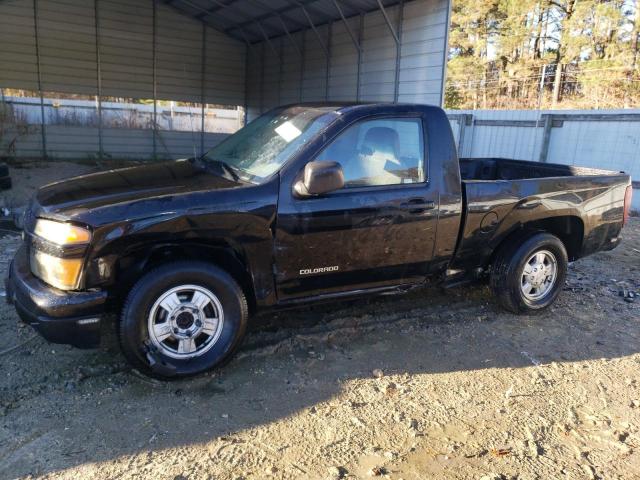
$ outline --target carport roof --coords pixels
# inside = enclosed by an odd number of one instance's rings
[[[312,28],[345,18],[382,9],[400,3],[398,0],[164,0],[164,3],[171,5],[179,11],[237,39],[252,43]]]

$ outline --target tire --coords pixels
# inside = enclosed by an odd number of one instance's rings
[[[559,238],[549,233],[539,232],[523,237],[519,237],[505,245],[497,252],[492,268],[490,280],[490,285],[495,297],[503,308],[514,313],[525,313],[529,314],[539,312],[550,306],[556,299],[560,293],[565,282],[568,264],[568,258],[565,246]],[[551,267],[555,262],[555,274],[551,275]]]
[[[180,261],[159,266],[142,277],[134,286],[127,298],[123,307],[119,324],[119,339],[121,348],[127,360],[144,374],[161,378],[174,378],[194,375],[221,365],[230,358],[244,336],[248,320],[248,310],[246,298],[241,288],[229,274],[212,264],[194,261]]]
[[[0,180],[0,190],[7,190],[11,188],[12,186],[12,182],[11,177],[6,176],[8,177],[1,177]]]

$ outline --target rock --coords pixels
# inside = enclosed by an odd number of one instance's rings
[[[416,430],[417,430],[418,426],[418,421],[415,419],[411,419],[409,423],[409,428]]]
[[[499,474],[494,473],[490,473],[481,477],[480,476],[480,480],[503,480],[504,478],[504,476]]]
[[[384,372],[380,369],[374,369],[372,373],[375,378],[381,378],[384,376]]]
[[[269,466],[265,469],[265,473],[268,475],[273,475],[277,473],[278,472],[278,468],[274,466]]]
[[[582,468],[586,474],[587,474],[590,479],[594,480],[597,478],[595,472],[594,468],[590,465],[584,464],[583,463]]]
[[[635,399],[630,402],[630,407],[633,408],[640,408],[640,400],[636,399]]]
[[[380,476],[384,475],[388,472],[387,471],[384,467],[380,466],[376,466],[369,470],[368,475],[371,476]]]
[[[535,458],[536,457],[540,456],[543,452],[542,448],[540,446],[536,440],[529,440],[528,443],[529,451],[531,456]]]
[[[343,467],[337,466],[332,466],[328,468],[329,478],[334,479],[339,479],[343,478],[343,477],[346,472],[346,471]]]
[[[351,423],[355,426],[358,427],[362,427],[364,426],[364,422],[362,420],[355,416],[354,415],[351,419]]]

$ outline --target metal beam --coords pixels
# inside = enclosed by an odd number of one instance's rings
[[[203,22],[205,18],[215,13],[210,10],[212,9],[206,9],[194,3],[189,0],[181,0],[179,1],[198,11],[199,13],[192,17]],[[231,4],[227,5],[222,3],[217,0],[211,0],[212,2],[220,7],[215,11],[219,11],[232,5]],[[165,4],[170,4],[173,2],[165,1]],[[244,11],[241,12],[244,13]]]
[[[300,22],[286,14],[288,12],[281,12],[278,10],[272,8],[257,0],[247,0],[259,6],[259,8],[266,9],[270,15],[273,16],[269,18],[278,18],[281,22],[285,19],[296,24],[300,29],[305,27],[304,23]],[[260,19],[259,21],[267,20],[265,19]]]
[[[385,8],[381,0],[377,0],[378,5],[380,10],[389,29],[397,45],[400,44],[400,40],[397,33],[390,20],[387,13]]]
[[[282,101],[281,97],[282,93],[283,78],[284,68],[283,61],[284,57],[283,44],[282,38],[279,42],[279,57],[280,59],[278,77],[278,105],[282,105]]]
[[[394,102],[397,103],[399,99],[400,73],[401,62],[402,46],[402,30],[404,15],[404,0],[400,0],[398,7],[397,35],[398,39],[396,46],[396,57],[395,72],[394,95]]]
[[[458,143],[457,147],[459,156],[462,157],[464,156],[466,141],[466,135],[467,127],[474,126],[474,118],[473,114],[447,114],[448,119],[451,121],[457,121],[459,128]]]
[[[153,95],[153,128],[152,132],[153,142],[153,159],[156,160],[157,156],[157,81],[157,0],[152,0],[153,9],[152,14],[152,79],[153,83],[152,87]]]
[[[331,47],[332,29],[333,23],[329,23],[328,27],[328,33],[327,38],[328,36],[327,54],[325,66],[325,101],[328,101],[329,97],[330,70],[331,56]]]
[[[245,29],[239,29],[240,32],[248,48],[253,52],[254,50],[254,45],[251,43],[246,35],[246,32],[243,30]]]
[[[35,48],[37,72],[37,82],[40,101],[41,119],[41,131],[42,153],[43,159],[47,159],[47,143],[46,136],[45,115],[43,94],[42,87],[42,79],[40,55],[39,42],[38,8],[38,0],[33,0],[33,12],[35,36]]]
[[[204,155],[204,144],[205,122],[205,107],[206,97],[205,90],[206,68],[206,34],[207,30],[206,25],[202,22],[202,32],[201,55],[201,120],[200,151],[200,155]]]
[[[285,7],[281,7],[277,9],[273,9],[268,13],[258,16],[254,19],[246,21],[230,27],[224,30],[225,34],[238,28],[244,27],[251,24],[255,20],[262,21],[281,15],[279,16],[285,15],[290,12],[298,8],[300,4],[304,5],[305,7],[318,0],[301,0],[303,1],[297,2],[293,5],[289,5]],[[302,24],[298,24],[302,26]]]
[[[543,121],[544,128],[543,135],[542,144],[540,150],[539,160],[542,164],[547,162],[553,122],[553,114],[544,114],[540,116]]]
[[[265,41],[273,52],[280,62],[282,61],[281,57],[278,51],[276,50],[267,34],[262,25],[260,22],[257,21],[255,22],[259,29],[262,34]]]
[[[452,7],[453,1],[449,1],[447,10],[446,15],[446,19],[445,24],[447,27],[445,31],[445,46],[443,54],[441,74],[442,80],[440,92],[440,106],[444,109],[447,74],[447,67],[449,50],[450,40],[450,32],[451,28],[448,27],[451,25]]]
[[[95,34],[96,59],[97,85],[97,97],[98,129],[98,149],[99,147],[98,155],[99,159],[103,160],[104,153],[103,144],[102,106],[102,81],[101,64],[100,45],[99,22],[99,7],[98,9],[99,2],[98,0],[94,0],[94,12]]]
[[[197,18],[202,19],[206,17],[214,14],[219,11],[232,7],[237,0],[230,0],[229,3],[224,3],[220,1],[216,0],[209,0],[216,6],[206,9],[196,16]]]
[[[283,28],[292,45],[293,45],[297,52],[299,56],[302,56],[302,53],[299,47],[295,41],[289,30],[281,16],[278,16],[279,21],[280,21]]]
[[[322,48],[324,52],[326,57],[329,58],[329,52],[327,47],[324,43],[320,35],[320,34],[312,20],[307,10],[303,4],[295,0],[292,0],[300,7],[308,21],[311,28],[316,36],[318,42]]]
[[[305,64],[306,42],[306,35],[304,31],[301,33],[302,39],[302,43],[300,61],[300,70],[299,75],[300,73],[299,84],[300,89],[299,92],[299,101],[302,102],[303,100],[304,80]]]
[[[243,126],[246,126],[248,122],[248,116],[249,106],[248,101],[249,89],[248,85],[249,59],[249,55],[254,52],[252,48],[249,43],[248,46],[245,50],[244,73],[244,103],[243,101],[244,113]]]
[[[246,10],[238,6],[233,2],[226,4],[218,0],[211,0],[217,7],[205,9],[194,4],[188,0],[181,0],[193,8],[197,9],[201,12],[196,16],[199,20],[203,20],[217,12],[225,9],[234,8],[242,17],[247,17]],[[253,3],[257,4],[261,8],[268,10],[269,13],[266,15],[280,17],[284,14],[265,5],[254,0]],[[243,20],[243,22],[237,26],[241,28],[249,25],[255,20]],[[301,23],[287,16],[288,20],[292,21],[301,26],[304,26]],[[266,18],[258,18],[254,19],[260,22]],[[226,29],[222,31],[225,33],[232,29]]]
[[[345,16],[343,11],[338,2],[338,0],[333,0],[333,3],[336,8],[349,35],[356,49],[360,52],[361,48],[360,44],[353,32]]]
[[[596,114],[597,113],[591,114],[588,113],[584,114],[553,114],[555,127],[557,121],[582,122],[616,121],[623,122],[636,122],[640,121],[640,114],[628,113]]]
[[[358,50],[357,67],[357,74],[356,97],[356,101],[360,101],[361,82],[361,78],[362,56],[363,50],[362,48]],[[358,43],[361,47],[363,43],[363,38],[365,14],[360,14],[359,19]]]
[[[261,62],[260,95],[259,114],[262,114],[264,111],[265,84],[264,80],[265,76],[265,44],[261,42],[261,53],[260,58]]]

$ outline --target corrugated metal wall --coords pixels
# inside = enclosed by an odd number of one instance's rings
[[[99,7],[100,52],[101,56],[102,94],[109,96],[129,98],[153,98],[153,7],[151,2],[131,2],[124,0],[100,0]]]
[[[153,0],[102,0],[98,2],[77,0],[5,0],[0,5],[0,87],[38,90],[38,60],[43,91],[94,95],[98,94],[98,68],[100,68],[103,96],[153,99],[154,61]],[[204,102],[240,106],[244,101],[245,45],[173,10],[167,5],[157,2],[156,45],[156,79],[158,100],[202,101],[202,82],[204,78]],[[204,71],[202,67],[203,48],[206,52]],[[94,7],[98,5],[97,17]],[[39,52],[36,56],[36,42]]]
[[[312,29],[292,35],[295,46],[287,36],[254,45],[248,57],[248,92],[247,102],[250,119],[277,105],[302,101],[343,101],[348,100],[427,103],[441,105],[446,43],[448,29],[449,3],[445,0],[415,0],[386,10],[389,20],[400,40],[399,49],[382,13],[379,11],[348,19],[348,24],[361,46],[360,55],[343,21],[339,21],[317,27],[318,37]]]
[[[13,0],[0,2],[0,46],[0,86],[37,91],[39,87],[34,20],[34,10],[32,1]]]
[[[0,88],[10,88],[66,94],[134,99],[150,99],[243,106],[245,99],[245,45],[177,12],[165,4],[151,0],[106,0],[94,1],[72,0],[5,0],[0,2]],[[160,157],[183,156],[185,143],[193,144],[193,133],[158,131],[151,125],[146,129],[87,128],[81,134],[76,127],[45,126],[45,136],[41,126],[32,125],[26,135],[21,135],[14,148],[23,147],[22,156],[27,152],[55,157],[86,155],[121,156],[122,145],[131,144],[131,151],[140,151],[139,144],[151,145],[150,150]],[[204,135],[195,142],[206,147],[219,140],[220,135]],[[10,131],[5,138],[16,138]],[[75,142],[72,148],[66,142]]]
[[[213,103],[246,106],[250,118],[277,105],[304,101],[397,101],[441,104],[449,8],[449,0],[413,0],[385,9],[391,28],[380,10],[345,20],[323,25],[311,26],[306,30],[248,46],[177,12],[159,0],[3,0],[0,5],[0,87],[96,96],[98,109],[104,97],[115,97]],[[111,147],[132,142],[132,133],[99,125],[82,134],[82,144],[88,148],[87,155],[121,155]],[[164,131],[159,135],[156,121],[149,129],[139,129],[135,135],[137,144],[153,144],[153,155],[162,156],[175,149],[162,147]],[[44,132],[66,140],[62,127],[44,126],[39,148],[49,156],[63,156],[68,152],[61,141],[56,140],[47,145]],[[16,145],[29,145],[28,151],[36,152],[37,131],[30,130]],[[214,137],[203,137],[204,149]]]

